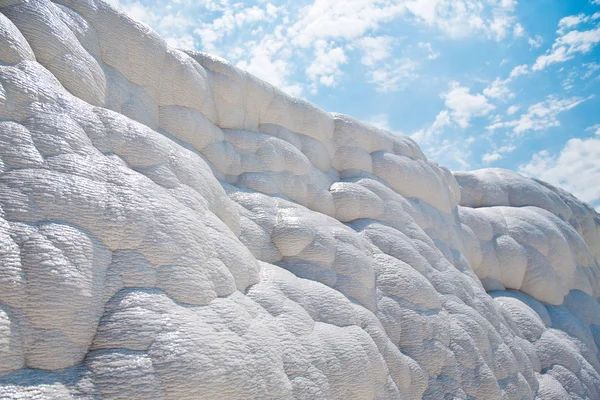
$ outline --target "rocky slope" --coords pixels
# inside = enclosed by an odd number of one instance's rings
[[[211,55],[170,49],[154,32],[98,0],[0,0],[0,398],[213,399],[600,399],[600,215],[566,192],[508,171],[488,170],[454,174],[426,157],[411,138],[396,136],[342,115],[330,114],[291,96]]]

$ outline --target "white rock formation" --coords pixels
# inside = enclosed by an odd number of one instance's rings
[[[98,0],[0,0],[0,398],[213,399],[600,399],[600,215],[562,190],[499,169],[454,174],[426,157],[410,138],[393,135],[345,116],[327,113],[279,90],[211,55],[170,49],[154,32]]]

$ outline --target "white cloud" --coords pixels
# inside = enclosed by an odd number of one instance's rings
[[[516,151],[516,146],[512,145],[506,145],[501,147],[497,150],[501,153],[509,153],[514,151],[515,149]]]
[[[495,107],[494,105],[490,104],[485,96],[481,94],[471,94],[469,88],[461,86],[459,82],[451,82],[450,86],[450,90],[442,95],[445,100],[445,105],[451,110],[451,115],[453,119],[460,127],[465,128],[469,126],[470,119],[477,117],[484,116],[490,113]]]
[[[526,75],[529,73],[527,65],[521,65],[514,67],[510,74],[509,77],[511,80],[517,77],[522,75]]]
[[[315,0],[313,4],[301,8],[299,12],[299,18],[288,30],[287,35],[293,42],[301,47],[308,47],[319,40],[345,39],[350,40],[361,37],[369,30],[376,30],[381,23],[392,20],[404,11],[404,6],[397,4],[390,4],[384,1],[378,0],[367,1],[363,0],[353,0],[347,1],[342,5],[336,0]]]
[[[507,115],[512,115],[516,113],[520,108],[520,106],[512,105],[507,110]]]
[[[600,12],[597,12],[592,15],[588,16],[584,14],[573,15],[562,18],[559,22],[557,33],[562,36],[565,32],[578,25],[600,19]]]
[[[471,153],[469,148],[476,139],[472,137],[464,138],[444,139],[444,129],[452,124],[452,119],[449,110],[442,110],[436,117],[434,121],[431,125],[412,134],[411,137],[419,144],[426,155],[438,161],[443,162],[445,166],[451,169],[467,169],[471,166],[467,160]]]
[[[247,71],[256,76],[293,95],[301,95],[301,86],[288,83],[288,78],[293,72],[293,65],[285,58],[286,54],[282,49],[284,43],[281,37],[275,35],[265,35],[260,42],[245,42],[245,49],[238,50],[245,53],[247,57],[237,62],[236,66]]]
[[[498,77],[494,80],[490,86],[483,90],[483,94],[488,97],[494,99],[499,99],[503,101],[506,101],[515,97],[515,94],[509,89],[507,85],[514,79],[520,76],[529,74],[528,65],[520,65],[513,68],[508,78],[503,80]]]
[[[505,101],[514,97],[514,93],[506,86],[510,79],[505,80],[499,79],[501,78],[496,78],[492,84],[488,88],[484,89],[483,93],[486,97],[497,99],[501,99]]]
[[[299,46],[308,47],[317,40],[335,40],[342,39],[350,41],[365,35],[368,31],[376,31],[381,24],[402,16],[412,19],[419,23],[436,28],[451,38],[457,39],[480,34],[499,40],[505,38],[510,30],[519,34],[523,29],[521,25],[516,25],[514,15],[516,0],[491,0],[484,2],[473,0],[409,0],[399,1],[377,0],[348,0],[341,5],[338,0],[315,0],[312,4],[302,7],[299,11],[299,17],[288,29],[288,36]]]
[[[510,11],[514,10],[516,5],[517,5],[517,1],[515,0],[501,0],[500,3],[500,7],[503,9]]]
[[[515,18],[513,14],[516,3],[514,0],[490,1],[487,7],[481,2],[470,0],[411,0],[404,3],[409,14],[413,16],[416,21],[438,29],[450,37],[456,39],[482,34],[498,41],[504,39],[514,23]]]
[[[324,41],[318,41],[315,47],[315,52],[313,61],[306,70],[307,75],[315,86],[317,82],[320,84],[329,87],[335,86],[337,84],[337,80],[342,74],[340,67],[341,64],[345,64],[348,60],[342,48],[338,47],[333,47]]]
[[[179,49],[191,50],[195,50],[195,38],[188,34],[178,37],[166,37],[165,40],[167,44],[171,47]]]
[[[577,53],[587,54],[594,46],[600,42],[600,25],[593,29],[584,31],[574,30],[564,33],[564,29],[577,25],[590,19],[590,17],[576,16],[562,18],[559,24],[559,31],[560,36],[554,42],[551,49],[544,55],[538,57],[532,68],[535,71],[543,70],[551,64],[564,62],[574,58]]]
[[[569,140],[559,153],[553,155],[544,150],[533,155],[532,159],[527,164],[519,166],[519,172],[525,175],[537,178],[563,188],[584,201],[598,208],[600,207],[600,171],[600,139],[594,138],[582,139],[574,138]]]
[[[358,45],[364,53],[361,59],[362,63],[367,66],[372,67],[378,63],[390,57],[392,52],[392,47],[395,40],[388,36],[371,37],[367,36],[358,40]]]
[[[158,19],[151,7],[144,5],[138,1],[133,2],[129,3],[128,2],[122,3],[118,0],[109,0],[108,3],[121,10],[134,19],[144,23],[150,26],[154,26]]]
[[[428,145],[434,142],[436,138],[440,136],[444,127],[450,125],[451,121],[450,115],[448,110],[442,110],[436,117],[432,125],[427,128],[419,130],[411,135],[412,138],[420,144]]]
[[[389,116],[386,114],[376,114],[378,115],[374,115],[364,121],[367,123],[377,127],[391,132],[392,130],[389,123]]]
[[[213,20],[209,23],[204,23],[194,30],[195,34],[201,37],[204,49],[211,52],[217,52],[215,42],[230,34],[236,30],[248,25],[250,26],[259,22],[266,21],[272,21],[278,16],[279,8],[275,7],[268,3],[265,9],[255,6],[243,8],[228,7],[224,9],[223,13],[220,17]]]
[[[418,45],[420,48],[425,49],[428,53],[427,57],[429,60],[433,60],[437,59],[440,55],[440,53],[438,52],[434,52],[432,48],[431,43],[427,42],[419,42]]]
[[[557,33],[560,35],[562,35],[571,28],[572,28],[582,23],[587,21],[590,17],[586,17],[583,13],[578,15],[575,15],[564,17],[559,21]]]
[[[523,26],[519,23],[516,23],[513,30],[513,35],[515,38],[519,38],[524,36],[525,34],[525,30]]]
[[[537,103],[529,107],[526,113],[522,114],[519,118],[511,121],[503,122],[498,122],[487,127],[487,129],[492,130],[503,128],[511,128],[515,134],[520,135],[529,131],[541,131],[553,127],[561,126],[558,119],[558,115],[573,108],[587,100],[580,97],[574,97],[560,100],[551,95],[546,101]]]
[[[383,64],[381,67],[373,69],[368,73],[369,82],[375,84],[377,92],[394,92],[403,90],[413,81],[419,76],[416,72],[417,63],[407,58],[393,60],[393,62]]]
[[[600,136],[600,124],[596,124],[596,125],[591,126],[587,128],[586,127],[586,132],[594,132],[594,133],[596,136]]]
[[[490,25],[490,29],[494,36],[497,41],[503,40],[507,35],[507,33],[511,27],[513,18],[504,16],[496,17],[492,20]]]
[[[581,65],[583,68],[576,66],[571,69],[568,73],[567,77],[563,80],[562,85],[565,90],[569,91],[574,88],[575,88],[577,84],[584,80],[588,79],[594,75],[596,71],[600,70],[600,64],[593,62],[589,63],[585,63]]]
[[[277,86],[297,95],[303,86],[315,92],[322,86],[334,86],[341,81],[346,64],[356,55],[355,49],[361,50],[358,56],[367,69],[366,80],[374,84],[377,91],[400,91],[418,76],[415,55],[408,52],[416,48],[425,53],[418,56],[433,60],[439,57],[439,48],[427,40],[410,42],[403,50],[394,48],[396,39],[382,34],[384,25],[391,22],[407,25],[411,22],[434,29],[436,35],[457,39],[475,36],[499,40],[511,35],[520,35],[524,28],[515,20],[515,0],[348,0],[342,4],[337,0],[312,0],[308,2],[286,3],[261,1],[250,4],[225,0],[187,0],[146,2],[141,0],[107,0],[155,29],[171,46],[181,48],[198,48],[222,57]],[[299,77],[300,70],[304,72],[304,77]]]
[[[490,164],[501,159],[505,158],[506,154],[512,152],[516,150],[516,146],[512,145],[505,145],[493,151],[487,153],[483,155],[482,160],[482,164]]]
[[[501,154],[497,152],[492,152],[494,153],[488,153],[484,154],[482,158],[482,162],[485,164],[489,164],[493,162],[497,161],[503,158],[504,158]]]
[[[583,65],[587,70],[585,73],[582,77],[582,79],[587,79],[591,77],[596,71],[600,70],[600,64],[598,63],[592,62],[590,63],[584,63]]]
[[[531,49],[536,49],[540,47],[543,43],[543,37],[539,35],[535,35],[534,37],[529,37],[528,40],[528,44],[529,44]]]
[[[180,11],[175,13],[157,13],[160,17],[156,19],[154,26],[157,31],[163,34],[174,32],[178,32],[180,28],[192,24],[192,21],[189,16],[185,16]]]
[[[457,138],[453,139],[444,139],[437,143],[424,149],[423,150],[426,155],[439,162],[451,170],[467,170],[471,167],[468,160],[471,155],[470,144],[469,138]]]

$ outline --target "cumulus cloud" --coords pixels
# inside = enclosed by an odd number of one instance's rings
[[[319,84],[330,87],[337,85],[337,80],[342,73],[340,69],[340,65],[345,64],[348,59],[344,51],[341,47],[335,47],[324,41],[319,41],[315,47],[314,59],[305,72],[314,85],[318,82]]]
[[[551,154],[546,150],[535,153],[529,162],[519,167],[519,172],[525,175],[537,178],[563,188],[583,200],[600,209],[600,173],[600,139],[596,138],[581,139],[575,138],[569,140],[563,148],[556,154]]]
[[[302,94],[302,86],[289,83],[289,77],[294,71],[293,65],[289,62],[287,53],[283,47],[284,45],[278,32],[272,35],[265,35],[260,42],[250,41],[245,43],[245,48],[238,49],[239,53],[244,53],[245,57],[237,62],[236,66],[247,71],[256,76],[278,87],[292,95],[298,96]]]
[[[465,128],[469,126],[469,123],[472,118],[484,116],[490,113],[496,107],[489,103],[487,98],[481,94],[471,94],[469,88],[461,86],[459,82],[450,82],[450,90],[441,96],[445,101],[446,107],[450,109],[452,119],[461,127]]]
[[[516,23],[513,30],[513,35],[515,38],[519,38],[524,36],[525,34],[525,30],[523,26],[519,23]]]

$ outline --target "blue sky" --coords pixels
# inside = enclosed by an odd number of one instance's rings
[[[490,167],[508,168],[547,181],[570,191],[600,210],[600,0],[344,0],[255,1],[217,0],[111,0],[112,4],[153,28],[174,47],[195,49],[218,55],[292,94],[302,97],[329,111],[340,112],[416,139],[427,156],[454,170],[469,170]]]

